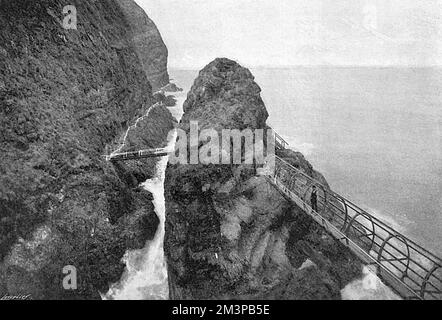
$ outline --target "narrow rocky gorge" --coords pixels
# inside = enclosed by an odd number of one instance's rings
[[[169,80],[167,68],[167,49],[156,26],[133,0],[24,0],[8,1],[0,0],[0,295],[29,295],[34,299],[100,299],[110,286],[120,281],[125,268],[123,258],[130,250],[142,250],[158,233],[159,220],[152,203],[153,197],[141,184],[154,177],[159,159],[108,163],[101,156],[116,151],[132,151],[166,146],[169,132],[176,126],[188,133],[190,121],[198,121],[199,129],[267,129],[268,112],[260,95],[261,90],[250,71],[229,59],[217,59],[206,66],[195,80],[184,104],[184,113],[179,125],[164,104],[173,104],[173,99],[154,92],[162,88],[178,90]],[[341,289],[361,274],[361,264],[348,251],[288,200],[262,176],[257,176],[254,165],[191,165],[169,164],[165,173],[164,194],[166,211],[164,250],[167,262],[170,299],[339,299]],[[326,181],[298,151],[286,150],[278,153],[280,157],[326,185]],[[77,30],[65,30],[60,23],[65,5],[75,5],[79,13]],[[62,285],[65,265],[77,268],[78,290],[66,290]]]

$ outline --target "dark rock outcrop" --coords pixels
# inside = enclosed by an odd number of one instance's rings
[[[155,101],[164,105],[168,107],[171,107],[176,106],[176,102],[177,102],[175,97],[171,95],[165,95],[162,91],[154,93],[154,97]]]
[[[194,299],[239,298],[258,299],[336,299],[340,297],[339,290],[349,281],[360,274],[361,265],[349,252],[304,214],[301,209],[286,200],[264,176],[257,176],[253,165],[199,165],[171,164],[167,168],[165,186],[166,208],[166,228],[165,251],[168,263],[170,298],[175,299]],[[260,89],[249,70],[228,59],[216,59],[201,71],[190,92],[184,106],[184,114],[179,127],[189,133],[189,121],[198,121],[199,129],[213,128],[219,132],[223,129],[253,129],[266,128],[267,112],[260,95]],[[279,155],[315,178],[325,180],[300,153],[288,150]],[[298,270],[306,259],[313,261],[316,266]]]
[[[151,200],[152,195],[137,185],[146,177],[135,164],[117,167],[102,160],[101,155],[116,148],[119,139],[130,125],[150,108],[154,102],[149,76],[161,84],[166,81],[164,47],[155,27],[139,11],[133,16],[126,6],[135,7],[129,1],[105,0],[88,1],[46,0],[19,0],[15,1],[0,1],[0,265],[0,295],[30,294],[33,299],[69,298],[82,299],[100,298],[99,292],[105,292],[109,284],[119,280],[124,268],[121,259],[127,249],[143,247],[146,240],[154,236],[158,222]],[[165,132],[174,126],[167,108],[155,110],[148,124],[149,129],[140,124],[138,133],[131,137],[131,143],[139,149],[165,145]],[[149,57],[150,52],[144,52],[145,60],[141,63],[139,57],[143,39],[134,44],[134,26],[139,18],[144,30],[152,29],[147,48],[153,48],[153,57]],[[78,15],[78,30],[64,29],[61,25],[63,6],[76,5]],[[63,267],[68,265],[76,266],[78,275],[78,290],[66,291],[62,285]],[[152,172],[155,161],[142,163]]]
[[[168,84],[169,82],[169,77],[167,69],[167,65],[168,51],[157,28],[153,22],[139,6],[132,0],[116,0],[127,19],[130,26],[132,40],[135,46],[136,51],[154,91]]]

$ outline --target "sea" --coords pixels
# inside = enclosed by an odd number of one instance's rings
[[[303,153],[313,166],[325,176],[332,189],[357,204],[437,255],[442,257],[442,68],[308,66],[284,68],[250,68],[262,90],[261,95],[269,114],[268,123],[289,142],[292,148]],[[171,78],[188,92],[198,74],[196,70],[175,70],[170,70]]]

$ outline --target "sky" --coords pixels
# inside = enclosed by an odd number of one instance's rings
[[[146,12],[158,27],[169,50],[169,67],[177,69],[199,69],[217,57],[225,57],[235,60],[248,67],[270,66],[275,67],[306,65],[423,66],[442,65],[442,0],[135,0]]]

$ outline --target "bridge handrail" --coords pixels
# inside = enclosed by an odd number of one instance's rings
[[[438,277],[435,273],[442,265],[442,260],[437,256],[397,231],[344,197],[335,192],[301,170],[293,166],[283,159],[275,155],[276,162],[280,162],[284,166],[305,178],[308,183],[306,191],[313,185],[320,187],[324,193],[324,210],[330,201],[327,201],[327,194],[332,198],[340,202],[346,206],[346,211],[339,209],[346,216],[342,227],[348,232],[349,228],[362,228],[371,232],[367,236],[372,236],[370,248],[374,245],[379,246],[379,256],[376,261],[380,262],[387,261],[397,270],[403,273],[402,278],[407,278],[417,286],[420,287],[412,291],[417,295],[416,291],[421,290],[421,295],[430,294],[434,297],[430,292],[434,292],[441,295],[440,288],[429,281],[431,277],[442,283],[442,279]],[[407,253],[400,250],[388,241],[394,238],[400,239],[402,243],[406,245]],[[425,267],[410,254],[410,248],[416,254],[426,259],[433,266]],[[361,216],[372,224],[372,231],[368,228],[356,220],[357,216]],[[406,258],[398,258],[385,248],[387,244],[400,254]],[[375,231],[375,226],[387,233],[385,238]],[[392,263],[393,261],[401,264],[406,268],[404,272]],[[383,259],[383,252],[388,253],[393,259]],[[348,206],[354,211],[355,215],[349,218]],[[429,285],[439,291],[429,291],[425,289]],[[411,278],[409,272],[415,274],[420,280],[416,281],[416,277]],[[279,178],[280,170],[275,173],[275,178]],[[419,273],[415,268],[419,268],[424,274]],[[370,254],[371,249],[369,249],[368,255],[375,259]],[[289,178],[293,175],[288,170]],[[378,238],[382,243],[376,242]],[[407,259],[407,264],[402,262]],[[348,218],[352,219],[347,223]],[[291,188],[294,184],[290,183]],[[414,264],[411,267],[410,262]],[[296,191],[295,194],[300,194]],[[287,183],[281,182],[285,185]]]
[[[362,249],[354,240],[343,234],[341,230],[340,230],[334,225],[330,223],[326,223],[323,217],[318,213],[313,211],[310,213],[314,218],[318,222],[328,230],[333,230],[335,234],[339,234],[342,236],[338,239],[341,241],[344,240],[347,242],[347,246],[351,244],[354,248],[355,247],[359,248],[359,254],[363,255],[367,260],[371,260],[373,264],[377,265],[378,267],[383,269],[389,276],[397,281],[402,282],[400,278],[392,271],[385,267],[380,261],[374,260],[372,256],[367,252]],[[409,292],[413,292],[415,298],[420,299],[422,298],[417,294],[415,290],[408,285],[403,282],[403,286],[408,289]]]
[[[320,212],[314,214],[316,220],[320,222],[331,218],[328,225],[339,231],[334,236],[341,240],[346,238],[347,244],[351,243],[358,248],[352,248],[360,257],[361,253],[365,260],[368,256],[371,263],[377,264],[386,274],[390,274],[390,281],[399,280],[402,289],[407,288],[415,296],[423,299],[428,295],[434,297],[433,292],[437,295],[442,295],[442,279],[437,271],[442,270],[442,259],[371,214],[343,196],[335,192],[302,170],[293,166],[281,157],[275,155],[275,162],[276,166],[273,176],[274,181],[279,188],[292,197],[296,195],[295,202],[301,200],[305,211],[307,193],[313,185],[320,187],[324,195],[318,194],[318,199],[323,208]],[[113,154],[106,156],[106,160],[126,160],[167,154],[171,151],[167,148],[146,149]],[[286,149],[288,143],[273,130],[278,149]],[[363,242],[362,237],[371,240],[367,250],[367,244]],[[358,218],[363,219],[371,228],[358,221]],[[295,182],[299,180],[299,176],[303,177],[301,186]],[[409,280],[415,288],[410,288],[411,283],[406,284],[405,279]],[[321,216],[324,212],[332,215],[331,217]],[[397,241],[405,246],[405,251],[398,245]],[[288,175],[281,175],[283,169]],[[362,240],[362,246],[355,244]],[[428,290],[427,286],[431,286],[435,289]],[[315,215],[322,217],[319,221]],[[395,253],[390,252],[392,247]],[[338,209],[336,213],[332,208]],[[430,264],[427,268],[424,264]],[[394,273],[399,272],[402,276]],[[389,242],[395,239],[396,242]],[[342,222],[338,222],[338,217]],[[373,251],[376,256],[372,256]],[[389,263],[388,267],[384,263]]]
[[[302,175],[313,182],[318,186],[322,187],[324,191],[325,190],[331,195],[335,196],[336,198],[344,200],[348,204],[358,211],[370,216],[373,220],[380,224],[380,227],[384,228],[385,231],[395,234],[398,234],[402,236],[406,239],[408,243],[412,244],[416,247],[423,251],[435,260],[432,262],[436,262],[442,265],[442,259],[415,242],[409,238],[401,234],[385,223],[381,220],[371,214],[343,196],[335,192],[328,187],[325,186],[320,182],[312,177],[311,177],[301,170],[293,166],[289,163],[283,159],[275,155],[275,158],[281,161],[288,166],[293,170]]]
[[[107,159],[113,159],[130,155],[138,155],[146,153],[152,153],[150,154],[161,153],[167,153],[171,151],[166,148],[156,148],[154,149],[145,149],[141,150],[133,151],[122,152],[103,156]]]
[[[284,149],[287,146],[289,146],[289,143],[277,133],[270,127],[268,128],[272,129],[275,135],[275,140],[278,145],[279,142]]]

